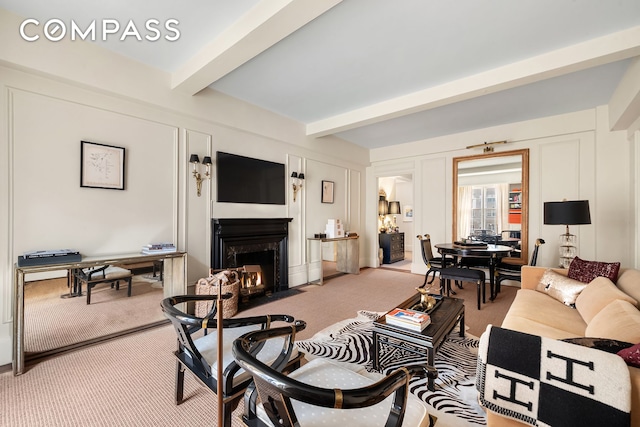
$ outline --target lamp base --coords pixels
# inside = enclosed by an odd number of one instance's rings
[[[572,261],[577,255],[577,239],[576,235],[570,234],[568,232],[559,236],[559,258],[560,256],[559,264],[560,268],[568,269]]]

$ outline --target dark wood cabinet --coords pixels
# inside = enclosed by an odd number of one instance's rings
[[[404,258],[404,233],[381,233],[379,236],[379,242],[380,246],[383,250],[383,264],[388,264],[403,260]]]

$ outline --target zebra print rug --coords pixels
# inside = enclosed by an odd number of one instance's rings
[[[410,391],[427,404],[429,413],[437,418],[436,427],[461,427],[486,425],[486,415],[477,402],[477,392],[475,388],[478,343],[478,339],[469,337],[461,338],[455,329],[436,353],[435,366],[439,373],[433,393],[428,390],[426,379],[412,379]],[[360,310],[356,318],[346,320],[333,325],[319,332],[310,339],[298,341],[296,344],[301,351],[305,352],[307,359],[323,357],[347,363],[352,369],[373,377],[389,373],[399,366],[426,361],[399,351],[382,349],[381,364],[387,368],[381,373],[374,371],[370,351],[373,344],[372,331],[373,321],[385,313],[380,313]]]

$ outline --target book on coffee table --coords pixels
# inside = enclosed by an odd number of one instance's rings
[[[420,332],[426,328],[431,323],[431,319],[429,315],[425,313],[407,309],[395,308],[385,315],[385,319],[388,324],[405,328]]]

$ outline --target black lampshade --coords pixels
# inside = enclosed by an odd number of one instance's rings
[[[577,201],[544,202],[544,224],[553,225],[568,225],[591,224],[589,205],[588,200],[581,200]]]
[[[192,163],[199,163],[199,156],[196,154],[192,154],[191,153],[189,162]]]
[[[212,160],[210,156],[205,156],[203,159],[202,163],[205,165],[209,165],[212,164]]]
[[[400,202],[398,201],[390,201],[389,204],[389,209],[388,213],[391,214],[399,214],[401,213]]]
[[[304,173],[300,173],[298,176],[298,177],[300,180],[304,180],[305,178]]]
[[[388,204],[386,200],[382,198],[380,198],[378,208],[378,214],[381,215],[386,215],[388,212]]]
[[[291,178],[298,178],[298,173],[294,171],[294,172],[291,173]]]

